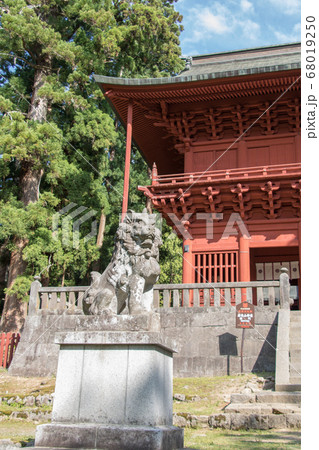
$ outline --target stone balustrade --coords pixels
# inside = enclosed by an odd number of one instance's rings
[[[172,307],[176,308],[183,307],[209,307],[234,306],[245,300],[258,306],[277,306],[280,302],[280,281],[256,281],[254,282],[201,283],[193,284],[171,284],[163,285],[159,284],[154,286],[154,306],[168,308]]]
[[[281,308],[286,308],[289,304],[289,296],[290,286],[286,268],[281,268],[280,280],[266,281],[236,282],[212,283],[180,284],[160,284],[154,285],[154,308],[170,308],[205,307],[213,308],[220,307],[234,306],[246,300],[258,306],[265,307],[272,307],[277,306]],[[62,312],[66,310],[71,314],[79,314],[82,310],[82,300],[86,291],[90,286],[54,287],[43,287],[39,281],[39,277],[35,277],[35,281],[31,284],[29,307],[29,315],[35,314],[39,311],[43,311],[49,313],[55,313]]]

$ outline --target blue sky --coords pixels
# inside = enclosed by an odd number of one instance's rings
[[[221,1],[201,0],[178,0],[174,8],[184,16],[183,23],[184,29],[180,37],[182,52],[183,56],[218,52],[300,41],[300,0],[225,0]]]

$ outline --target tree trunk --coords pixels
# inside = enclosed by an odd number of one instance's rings
[[[106,220],[106,216],[102,211],[101,213],[99,227],[96,245],[99,249],[101,248],[103,244],[105,228]],[[92,270],[95,271],[100,271],[100,258],[92,263]]]
[[[3,291],[7,284],[8,272],[10,260],[10,253],[7,249],[7,241],[0,246],[0,297],[1,301],[4,295]]]
[[[1,319],[1,332],[19,332],[23,326],[27,310],[27,304],[18,299],[16,295],[6,295],[5,300],[4,307]],[[7,288],[11,287],[18,276],[23,274],[26,268],[26,262],[22,258],[22,252],[27,242],[25,239],[18,239],[15,241],[16,249],[11,252],[8,280],[7,284]]]
[[[22,161],[20,168],[20,199],[26,207],[30,203],[38,202],[39,197],[39,189],[43,172],[43,168],[35,168],[34,162],[26,161]],[[39,89],[43,86],[46,76],[50,73],[51,61],[49,57],[45,56],[40,62],[42,68],[35,71],[31,105],[28,114],[28,119],[41,122],[46,120],[48,107],[48,100],[44,97],[40,97],[38,93]],[[27,304],[18,299],[16,295],[6,295],[3,313],[1,319],[1,332],[19,332],[23,326],[27,311]],[[26,269],[27,264],[23,259],[23,250],[27,244],[27,239],[17,238],[14,241],[16,248],[11,254],[7,287],[10,288],[13,284],[17,277],[23,275]]]
[[[41,179],[43,174],[43,169],[34,169],[32,163],[25,163],[21,165],[20,176],[20,185],[21,189],[20,194],[20,199],[26,207],[30,203],[34,203],[39,200],[40,186]]]
[[[101,248],[103,244],[104,235],[106,220],[106,216],[102,211],[101,213],[99,227],[98,235],[97,240],[97,244],[96,242],[97,248]]]

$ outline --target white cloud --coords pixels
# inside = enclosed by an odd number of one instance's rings
[[[218,35],[229,35],[240,34],[253,41],[259,36],[260,30],[259,24],[247,18],[244,13],[235,15],[231,10],[227,8],[219,2],[215,2],[211,7],[206,7],[202,10],[194,9],[190,10],[190,15],[192,26],[192,36],[183,39],[184,42],[199,42],[205,39],[209,36]],[[242,0],[245,2],[250,3],[248,0]]]
[[[242,28],[242,31],[245,37],[250,39],[251,40],[255,40],[259,37],[260,31],[260,26],[258,23],[254,22],[249,19],[247,19],[242,21],[238,21],[239,26]]]
[[[301,14],[301,1],[299,0],[269,0],[272,5],[279,9],[284,13],[288,15],[292,15],[297,13]]]
[[[253,12],[254,9],[253,5],[250,1],[246,0],[241,0],[241,1],[240,5],[242,10],[245,12]]]
[[[203,35],[201,31],[197,30],[195,30],[190,37],[187,37],[183,39],[183,42],[186,43],[191,42],[195,43],[199,42],[203,39]]]
[[[280,43],[286,43],[300,41],[301,37],[300,35],[301,27],[300,23],[296,23],[290,33],[284,33],[280,31],[274,30],[273,31],[274,34]]]
[[[228,18],[224,15],[220,14],[214,14],[206,7],[200,12],[198,14],[197,18],[200,23],[201,29],[218,34],[222,34],[226,32],[230,31],[230,25],[226,22],[229,22]]]

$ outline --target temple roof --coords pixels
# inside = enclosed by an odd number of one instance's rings
[[[185,70],[175,77],[145,78],[133,79],[135,78],[123,78],[95,75],[95,79],[99,84],[103,83],[126,86],[141,86],[160,85],[176,83],[192,82],[194,81],[254,74],[268,72],[274,72],[301,68],[301,43],[293,43],[291,44],[279,45],[268,47],[264,47],[204,55],[202,55],[186,58],[189,68]]]
[[[246,108],[258,103],[262,109],[265,101],[272,102],[284,96],[285,102],[300,96],[301,43],[290,44],[195,56],[186,60],[186,70],[174,77],[129,79],[94,75],[96,80],[108,101],[124,126],[126,127],[128,104],[133,102],[133,140],[150,166],[156,162],[160,174],[181,173],[184,169],[184,154],[180,146],[188,117],[192,128],[196,125],[197,115],[207,110],[209,117],[214,109],[217,121],[220,108]],[[210,127],[209,123],[204,127]]]

